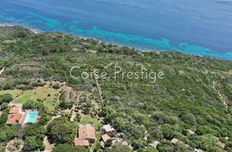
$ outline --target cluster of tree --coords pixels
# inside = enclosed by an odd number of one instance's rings
[[[8,103],[12,101],[13,99],[12,95],[8,93],[6,94],[0,95],[0,110],[8,109],[7,108]]]
[[[43,103],[39,102],[41,101],[28,100],[24,105],[23,103],[23,109],[26,110],[31,109],[35,109],[42,113],[45,112],[46,112],[46,108]]]
[[[64,100],[60,102],[59,107],[61,110],[68,109],[70,109],[72,107],[73,103],[65,101],[66,100]]]
[[[5,125],[1,125],[0,128],[0,143],[3,143],[8,141],[17,137],[20,137],[21,126],[18,125],[14,126],[8,126],[4,124]]]
[[[40,151],[44,150],[43,140],[45,136],[46,131],[44,127],[45,126],[43,126],[39,124],[27,124],[27,125],[24,129],[23,138],[25,143],[24,144],[24,148],[23,146],[24,151],[35,151],[40,150]]]
[[[52,143],[61,144],[72,144],[73,140],[75,136],[75,128],[66,117],[63,117],[56,119],[51,122],[47,127],[47,133],[46,133],[50,142]]]

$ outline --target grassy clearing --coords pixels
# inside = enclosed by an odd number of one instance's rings
[[[94,118],[93,118],[89,115],[82,115],[81,117],[80,124],[92,124],[97,131],[101,125],[101,122],[98,120]]]
[[[13,90],[4,90],[0,91],[0,95],[6,94],[9,93],[13,96],[14,99],[22,94],[23,91],[19,90],[15,90],[17,89]]]
[[[29,100],[34,100],[41,99],[39,100],[43,101],[45,107],[47,107],[49,111],[51,111],[55,110],[55,107],[58,103],[59,90],[56,90],[52,88],[48,87],[38,87],[38,88],[31,90],[24,90],[26,91],[18,90],[8,90],[0,91],[0,96],[1,94],[10,93],[14,98],[13,103],[18,103],[23,104],[27,102]]]

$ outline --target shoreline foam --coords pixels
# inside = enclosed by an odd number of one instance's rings
[[[14,24],[6,23],[0,23],[0,27],[8,27],[21,26],[28,29],[33,32],[33,33],[38,34],[42,32],[41,30],[35,28],[31,28],[26,26]]]

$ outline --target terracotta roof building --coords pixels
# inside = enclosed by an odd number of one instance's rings
[[[22,114],[18,113],[14,113],[16,114],[9,114],[8,116],[8,120],[7,118],[6,124],[11,125],[15,125],[13,124],[19,123],[20,120],[22,116]]]
[[[74,141],[74,144],[77,146],[88,146],[93,143],[95,143],[96,139],[96,136],[94,127],[89,124],[85,125],[79,125],[78,132],[78,136],[79,134],[78,138],[76,137]]]
[[[74,145],[79,146],[83,146],[88,147],[90,144],[88,140],[83,140],[76,138],[74,141]]]
[[[8,118],[6,122],[6,124],[11,125],[13,125],[19,123],[22,116],[21,111],[22,113],[22,108],[17,106],[13,106],[10,110],[9,113]]]
[[[9,113],[13,114],[14,113],[20,113],[21,112],[21,108],[17,107],[15,107],[15,106],[11,108],[9,112]]]

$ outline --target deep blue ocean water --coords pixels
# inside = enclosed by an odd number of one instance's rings
[[[43,31],[56,31],[69,33],[80,36],[96,38],[105,41],[142,49],[163,50],[174,51],[197,55],[203,55],[232,60],[232,0],[0,0],[0,23],[6,23],[23,25],[29,27],[39,29]]]

